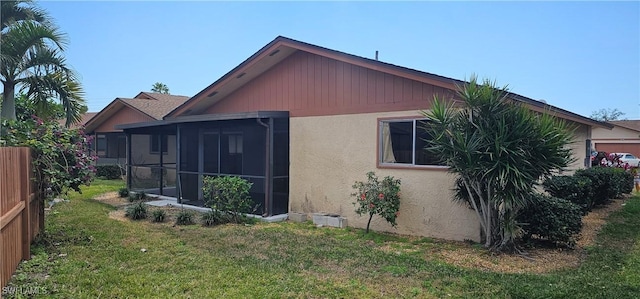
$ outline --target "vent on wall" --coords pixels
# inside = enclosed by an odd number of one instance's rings
[[[216,91],[213,92],[208,95],[208,97],[212,97],[216,95],[217,94],[219,93]]]
[[[244,72],[236,76],[237,80],[238,79],[242,77],[247,73]]]
[[[272,52],[268,55],[270,56],[273,56],[280,52],[280,50],[276,50]]]

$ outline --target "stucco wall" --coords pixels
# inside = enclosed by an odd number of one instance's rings
[[[570,125],[575,126],[573,143],[570,146],[573,152],[575,160],[567,169],[571,171],[579,169],[584,168],[585,159],[587,156],[586,150],[587,150],[586,140],[590,138],[591,135],[589,126],[577,124],[578,123],[570,123]]]
[[[290,211],[311,214],[315,212],[336,213],[348,218],[348,225],[362,228],[366,226],[367,217],[354,214],[354,198],[350,195],[353,191],[352,186],[355,181],[364,181],[366,172],[374,170],[379,177],[390,175],[402,180],[401,191],[401,206],[397,229],[392,228],[384,219],[374,216],[371,229],[407,234],[459,240],[469,239],[479,241],[479,224],[473,211],[451,200],[454,177],[444,169],[376,169],[377,135],[377,119],[385,117],[416,116],[420,114],[416,111],[400,112],[290,118]]]
[[[442,168],[424,169],[399,169],[377,168],[377,127],[379,118],[396,117],[412,117],[421,115],[418,111],[308,117],[295,117],[290,119],[290,211],[311,215],[316,212],[334,213],[348,218],[348,226],[366,228],[367,217],[354,214],[353,182],[364,181],[366,172],[375,171],[379,178],[390,175],[402,180],[401,191],[401,205],[397,229],[393,228],[379,217],[374,216],[371,229],[398,233],[458,240],[469,239],[479,241],[480,226],[474,211],[452,201],[454,176]],[[590,134],[589,127],[582,125],[575,130],[575,141],[571,146],[576,160],[569,168],[570,170],[582,168],[586,151],[586,140]]]
[[[640,133],[637,131],[615,125],[612,131],[604,128],[594,128],[592,134],[592,141],[593,147],[599,151],[612,152],[628,152],[640,157]]]

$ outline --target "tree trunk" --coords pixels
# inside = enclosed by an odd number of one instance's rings
[[[0,119],[16,120],[14,91],[15,89],[15,83],[11,82],[4,82],[4,92],[1,108]]]
[[[375,214],[371,213],[370,212],[370,216],[369,219],[367,223],[366,232],[364,233],[368,233],[369,231],[370,224],[373,216]]]

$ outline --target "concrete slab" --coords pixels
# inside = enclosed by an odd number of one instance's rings
[[[156,200],[145,202],[148,205],[158,207],[169,206],[191,210],[200,212],[204,213],[210,211],[210,208],[195,206],[184,204],[179,204],[176,199],[164,196],[158,196],[159,200]],[[257,215],[247,214],[248,217],[256,218],[260,221],[269,222],[278,222],[287,220],[289,214],[284,214],[276,215],[268,217],[264,217]]]

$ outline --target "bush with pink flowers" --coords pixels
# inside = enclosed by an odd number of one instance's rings
[[[13,121],[3,121],[0,136],[0,145],[5,146],[20,146],[32,148],[33,170],[38,191],[43,199],[56,197],[70,190],[80,191],[80,185],[88,185],[94,178],[96,169],[93,165],[96,157],[90,154],[91,136],[87,136],[82,129],[71,129],[62,127],[58,122],[52,120],[44,121],[35,115],[28,119]]]
[[[390,176],[386,176],[381,182],[374,172],[367,172],[367,182],[356,181],[353,188],[357,191],[351,195],[356,198],[356,202],[353,203],[356,208],[355,212],[359,215],[369,215],[366,230],[368,234],[373,215],[378,215],[382,217],[394,227],[396,226],[396,219],[399,215],[400,199],[400,189],[401,181]]]

